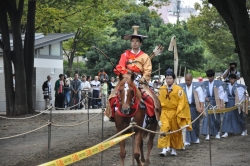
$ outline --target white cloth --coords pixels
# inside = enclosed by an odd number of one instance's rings
[[[81,82],[81,89],[87,91],[89,91],[91,88],[90,83],[87,81],[83,82]]]
[[[223,100],[225,96],[225,94],[224,90],[222,86],[219,86],[218,89],[218,94],[220,99]],[[208,82],[208,83],[210,95],[212,95],[213,90],[214,86],[214,81],[210,82],[212,83]]]
[[[205,100],[202,88],[201,87],[197,87],[195,90],[197,91],[198,97],[200,102],[205,102]]]
[[[93,80],[92,82],[91,80],[91,85],[93,90],[100,90],[100,85],[102,84],[98,81]]]
[[[186,86],[186,91],[189,104],[193,103],[192,102],[192,91],[193,93],[192,88],[192,83],[189,87],[189,89],[187,85]]]

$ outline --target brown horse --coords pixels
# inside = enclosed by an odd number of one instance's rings
[[[143,126],[145,115],[145,109],[141,109],[140,106],[141,97],[141,93],[134,83],[134,75],[126,74],[121,77],[120,75],[120,81],[114,90],[116,94],[116,103],[115,122],[117,133],[124,129],[130,125],[131,120],[132,116],[135,123],[139,126]],[[136,159],[137,165],[141,166],[149,164],[150,153],[153,146],[153,140],[156,134],[149,133],[149,139],[147,145],[147,155],[145,161],[143,150],[143,140],[148,134],[148,133],[135,127],[135,133],[134,146],[134,158]],[[120,143],[120,151],[121,165],[124,166],[124,160],[126,155],[125,146],[125,140]],[[155,132],[158,124],[156,120],[146,128]],[[131,130],[127,130],[126,133],[132,132]],[[155,98],[159,101],[157,97]]]

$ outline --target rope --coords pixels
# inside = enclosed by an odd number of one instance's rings
[[[11,136],[7,137],[4,137],[0,138],[0,140],[3,140],[13,138],[20,136],[25,135],[40,129],[47,126],[51,124],[49,121],[48,123],[40,127],[30,131],[23,133]]]
[[[70,107],[63,108],[55,107],[53,108],[60,110],[64,110],[72,108],[76,106],[77,106],[83,102],[81,100],[80,102]],[[88,97],[86,97],[82,100],[84,100]]]
[[[104,110],[102,111],[88,120],[77,124],[69,125],[60,125],[52,123],[53,126],[60,127],[72,127],[80,125],[90,121],[99,115],[104,112]]]
[[[40,115],[48,111],[50,109],[54,107],[50,106],[47,110],[43,111],[38,114],[28,117],[22,118],[10,118],[2,116],[0,116],[0,118],[12,120],[20,120],[29,119]]]
[[[129,129],[133,127],[132,126],[131,123],[129,126],[118,133],[111,137],[107,139],[100,143],[103,143],[112,139],[118,136]]]

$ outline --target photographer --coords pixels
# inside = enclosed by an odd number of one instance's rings
[[[237,80],[241,79],[240,78],[240,72],[236,70],[237,64],[236,62],[232,62],[232,64],[231,62],[228,68],[229,69],[226,69],[223,75],[223,79],[225,79],[225,82],[229,82],[229,75],[231,74],[235,74],[237,76]]]

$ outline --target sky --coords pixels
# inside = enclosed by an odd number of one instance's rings
[[[197,3],[201,3],[201,0],[181,0],[181,6],[183,7],[188,6],[193,7],[194,5],[194,3],[199,2]]]

